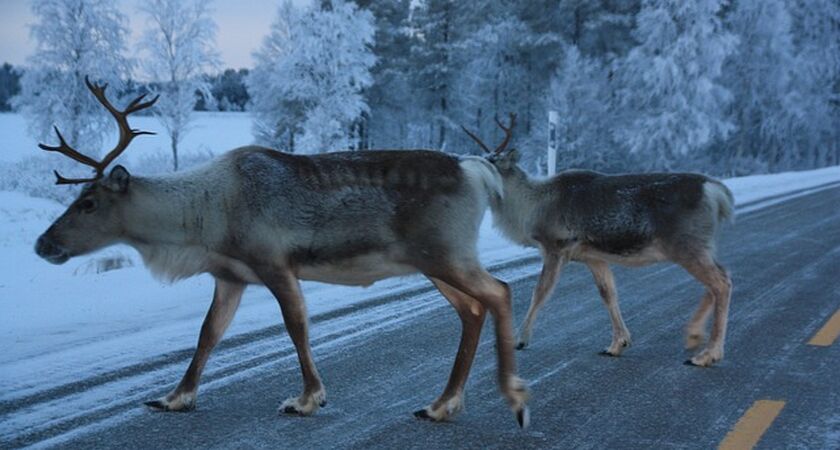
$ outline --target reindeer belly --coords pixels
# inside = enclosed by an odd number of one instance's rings
[[[414,267],[395,261],[393,257],[384,252],[375,252],[366,254],[332,261],[309,263],[299,266],[298,275],[299,279],[318,281],[326,283],[359,286],[367,286],[377,281],[390,277],[406,275],[417,272]]]

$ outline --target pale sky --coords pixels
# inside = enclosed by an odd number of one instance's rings
[[[258,48],[264,36],[268,34],[271,23],[274,19],[281,0],[217,0],[212,2],[213,16],[218,26],[216,40],[224,68],[233,68],[252,67],[253,63],[251,53]],[[36,21],[31,11],[30,2],[25,0],[0,0],[0,64],[8,62],[14,65],[25,65],[27,57],[35,50],[35,44],[30,40],[29,25]],[[123,13],[129,18],[129,25],[132,35],[127,45],[130,54],[135,53],[132,49],[136,48],[136,42],[146,25],[146,20],[137,10],[137,5],[144,0],[117,0]],[[293,0],[298,4],[307,4],[311,0]]]

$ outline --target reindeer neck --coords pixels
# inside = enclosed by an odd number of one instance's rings
[[[533,246],[532,234],[533,221],[539,206],[540,181],[532,179],[519,166],[501,172],[504,188],[504,197],[499,201],[494,202],[491,206],[496,224],[509,238],[522,245]]]
[[[150,246],[207,246],[221,230],[216,229],[223,223],[218,216],[223,209],[221,203],[226,197],[219,192],[223,187],[213,183],[197,172],[155,177],[133,177],[129,188],[128,201],[123,209],[123,221],[126,241],[131,244]]]

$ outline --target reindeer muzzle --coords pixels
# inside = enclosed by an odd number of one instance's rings
[[[41,235],[36,242],[35,249],[36,254],[47,261],[53,264],[62,264],[70,259],[70,254],[53,240],[45,235]]]

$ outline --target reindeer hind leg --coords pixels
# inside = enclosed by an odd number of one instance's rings
[[[702,298],[700,304],[686,327],[685,338],[685,348],[692,351],[702,345],[705,339],[705,331],[707,322],[711,312],[715,297],[713,293],[707,289]]]
[[[458,352],[447,384],[442,394],[431,404],[423,409],[417,411],[413,414],[418,418],[438,421],[447,420],[455,415],[463,409],[464,385],[467,379],[479,341],[482,326],[484,322],[486,309],[475,299],[440,280],[430,277],[431,281],[452,305],[460,317],[462,325],[462,332]]]
[[[710,366],[723,359],[724,353],[724,345],[732,286],[731,280],[726,270],[715,261],[710,251],[706,251],[697,258],[692,260],[679,262],[686,270],[706,287],[708,295],[711,299],[711,305],[705,307],[714,310],[714,320],[710,338],[704,349],[685,363],[705,367]],[[709,302],[704,296],[704,302]],[[702,303],[700,309],[704,309]]]
[[[528,427],[529,416],[526,402],[528,398],[528,390],[525,382],[516,375],[513,340],[512,313],[512,308],[509,288],[506,284],[494,278],[476,262],[463,268],[437,269],[429,275],[440,280],[475,299],[490,312],[494,319],[498,365],[498,379],[502,393],[515,414],[520,427]]]

